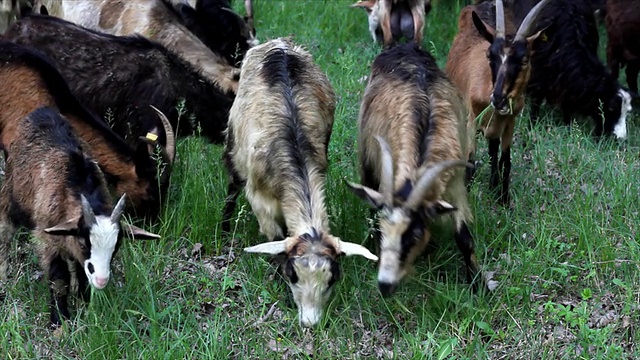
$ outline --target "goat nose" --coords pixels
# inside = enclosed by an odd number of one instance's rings
[[[95,280],[95,287],[99,289],[101,289],[105,287],[106,286],[109,279],[108,278],[104,278],[96,277]]]
[[[383,296],[387,297],[395,293],[397,286],[397,284],[388,283],[384,282],[379,282],[378,285],[379,285],[379,289]]]

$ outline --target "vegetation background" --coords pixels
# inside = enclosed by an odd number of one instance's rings
[[[492,293],[474,295],[464,278],[462,260],[448,228],[439,228],[428,254],[418,260],[416,270],[392,298],[382,298],[376,286],[376,264],[360,258],[342,258],[343,279],[337,284],[321,326],[314,330],[301,330],[288,289],[267,257],[242,253],[241,248],[263,240],[247,202],[242,198],[233,237],[222,236],[219,224],[226,187],[226,174],[221,161],[221,149],[195,137],[181,140],[167,206],[160,222],[149,229],[162,233],[163,239],[155,242],[129,241],[117,254],[113,279],[104,291],[94,291],[91,303],[71,302],[73,321],[66,324],[61,337],[48,330],[48,289],[30,242],[15,240],[11,278],[0,292],[0,353],[7,359],[300,359],[369,359],[378,358],[421,359],[468,358],[515,359],[603,359],[638,358],[640,310],[638,225],[640,217],[638,172],[640,168],[637,111],[629,118],[629,140],[621,144],[609,139],[597,142],[590,135],[592,123],[578,120],[572,127],[560,126],[559,115],[550,110],[531,133],[526,133],[527,112],[518,119],[513,152],[512,201],[509,208],[497,206],[487,189],[489,173],[485,139],[478,138],[480,160],[484,161],[469,194],[475,218],[472,228],[480,261],[501,285]],[[371,63],[381,48],[370,37],[364,11],[350,8],[351,0],[255,0],[254,9],[260,41],[290,35],[309,50],[330,79],[339,97],[331,145],[327,192],[333,233],[346,240],[365,243],[370,225],[367,207],[347,190],[343,179],[358,181],[356,162],[356,124],[359,105]],[[436,0],[426,22],[424,47],[444,66],[464,0]],[[534,144],[524,151],[522,139]],[[602,30],[601,49],[607,37]],[[235,1],[242,14],[242,2]]]

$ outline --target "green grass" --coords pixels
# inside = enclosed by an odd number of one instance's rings
[[[221,161],[222,147],[209,145],[197,137],[180,140],[178,147],[179,161],[174,170],[170,195],[161,222],[149,229],[161,233],[162,241],[128,241],[116,256],[114,275],[105,291],[95,291],[89,305],[73,300],[70,307],[74,318],[60,338],[48,330],[48,291],[30,244],[17,242],[12,253],[13,266],[0,311],[0,352],[7,359],[53,358],[58,359],[281,359],[285,358],[348,359],[390,358],[435,359],[448,358],[601,359],[637,358],[640,291],[638,230],[640,186],[636,178],[640,168],[637,113],[629,118],[629,140],[621,145],[609,140],[596,143],[589,134],[594,125],[585,120],[570,127],[558,126],[559,115],[551,111],[526,135],[527,115],[520,117],[513,147],[512,208],[497,206],[487,188],[489,175],[485,140],[478,138],[479,156],[485,165],[480,169],[469,195],[475,217],[472,230],[483,269],[494,272],[500,286],[491,294],[473,295],[464,279],[462,258],[447,230],[435,232],[435,248],[417,261],[415,273],[403,282],[395,297],[382,298],[376,287],[376,265],[361,258],[341,258],[343,277],[335,289],[321,326],[314,330],[300,330],[287,287],[267,257],[242,253],[242,247],[262,241],[255,218],[243,197],[233,237],[222,236],[219,225],[227,177]],[[358,181],[355,150],[357,112],[365,84],[361,80],[380,48],[371,41],[364,11],[349,8],[349,0],[258,0],[254,6],[260,40],[290,35],[309,49],[329,77],[339,97],[331,145],[327,193],[333,233],[348,241],[363,242],[368,234],[368,208],[347,190],[342,179]],[[426,21],[425,44],[443,66],[455,32],[461,0],[439,1]],[[528,150],[522,150],[522,137],[537,140]]]

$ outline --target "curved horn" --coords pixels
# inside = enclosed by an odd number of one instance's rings
[[[440,174],[447,169],[458,166],[467,166],[471,165],[467,161],[459,160],[451,160],[438,163],[427,169],[416,183],[411,193],[405,203],[404,207],[415,211],[422,202],[427,191]]]
[[[386,205],[391,205],[393,202],[393,160],[391,150],[389,144],[380,136],[376,134],[375,138],[378,142],[380,147],[381,165],[380,192],[384,197]]]
[[[163,151],[163,156],[166,156],[167,163],[172,166],[175,159],[175,149],[176,145],[175,136],[172,126],[169,121],[167,117],[158,109],[155,106],[151,105],[149,106],[156,112],[160,119],[162,123],[165,133],[166,139],[166,143],[165,147]]]
[[[245,8],[247,16],[249,19],[253,20],[253,13],[252,0],[245,0]]]
[[[496,29],[495,38],[505,39],[505,25],[504,10],[503,1],[501,0],[497,0],[496,3]]]
[[[89,225],[94,223],[96,222],[94,212],[89,202],[86,197],[82,194],[80,195],[81,199],[81,204],[83,215],[83,219],[84,223]]]
[[[534,27],[534,23],[536,22],[537,17],[541,11],[544,6],[550,1],[548,0],[541,0],[536,6],[531,9],[519,27],[514,38],[514,42],[520,41],[524,40],[527,36],[529,36],[531,31]]]
[[[112,223],[117,223],[119,222],[121,217],[124,210],[126,194],[123,194],[114,207],[110,216],[110,219]]]

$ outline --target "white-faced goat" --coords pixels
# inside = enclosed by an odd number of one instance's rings
[[[37,248],[41,265],[48,278],[51,296],[50,301],[51,310],[50,317],[51,325],[58,326],[63,318],[70,318],[67,302],[71,271],[75,271],[78,277],[79,291],[86,300],[90,294],[88,284],[97,289],[103,289],[109,282],[111,261],[121,242],[122,234],[142,238],[159,238],[159,236],[130,225],[122,228],[120,220],[124,207],[126,194],[122,196],[114,208],[111,202],[111,197],[106,187],[105,179],[96,162],[87,156],[82,150],[88,146],[76,138],[72,127],[56,110],[49,108],[39,108],[31,113],[17,126],[15,139],[7,149],[6,176],[0,192],[0,278],[6,279],[12,238],[19,227],[26,227],[38,241]],[[76,269],[70,269],[68,259]]]
[[[509,188],[511,164],[511,150],[516,118],[524,108],[525,94],[531,71],[529,63],[533,41],[539,36],[541,32],[531,33],[537,16],[542,8],[550,0],[543,0],[532,9],[521,24],[517,31],[513,31],[512,17],[509,12],[506,17],[502,0],[496,0],[495,5],[495,12],[492,1],[464,7],[459,18],[458,33],[454,39],[446,65],[446,73],[461,92],[470,111],[468,122],[475,127],[476,118],[480,116],[480,128],[487,140],[491,166],[490,187],[495,190],[501,184],[498,198],[501,203],[509,205]],[[469,160],[475,156],[475,140],[469,150]],[[501,156],[498,162],[498,149],[501,148]],[[490,25],[495,18],[495,27]],[[516,33],[513,37],[507,36]]]
[[[162,114],[161,118],[162,126],[158,124],[157,114],[145,105],[138,108],[142,112],[146,112],[154,123],[148,128],[148,132],[159,138],[166,138],[166,146],[161,150],[162,160],[166,165],[165,169],[159,173],[159,165],[155,158],[155,144],[148,145],[149,140],[142,141],[135,139],[130,145],[110,128],[108,124],[85,107],[71,91],[66,81],[49,58],[31,48],[0,40],[0,81],[9,91],[0,91],[0,146],[7,149],[16,137],[15,132],[20,122],[31,112],[40,107],[49,107],[57,109],[70,123],[80,138],[89,144],[88,152],[98,163],[105,175],[109,184],[120,195],[125,193],[136,215],[154,218],[159,214],[169,183],[171,168],[175,154],[175,141],[172,128],[167,119]]]
[[[287,39],[279,38],[250,49],[243,62],[238,94],[231,110],[224,158],[230,177],[228,196],[223,218],[223,229],[229,232],[229,221],[235,209],[237,197],[243,186],[248,200],[259,222],[260,232],[271,241],[244,249],[248,252],[285,255],[284,274],[298,309],[300,323],[304,326],[314,326],[320,319],[325,305],[340,274],[337,260],[340,255],[360,255],[376,261],[376,256],[360,245],[343,241],[330,234],[329,223],[325,205],[324,189],[328,164],[327,149],[334,119],[335,94],[326,76],[314,62],[310,54]]]
[[[392,294],[401,280],[410,270],[416,258],[426,248],[431,236],[430,225],[442,214],[452,214],[455,224],[455,240],[465,260],[469,280],[473,280],[478,271],[478,265],[468,224],[473,218],[468,204],[463,165],[467,165],[467,111],[460,94],[439,68],[432,56],[412,43],[392,47],[382,52],[373,62],[371,73],[360,108],[358,123],[358,139],[361,185],[350,183],[350,188],[375,209],[379,209],[380,257],[378,280],[380,291],[385,295]]]

